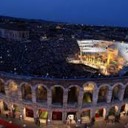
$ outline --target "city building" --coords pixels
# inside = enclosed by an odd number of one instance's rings
[[[11,24],[13,25],[9,24],[11,25],[4,24],[0,24],[0,38],[4,38],[11,41],[25,41],[29,39],[29,31],[28,30],[21,27],[16,26],[18,25],[15,25]]]

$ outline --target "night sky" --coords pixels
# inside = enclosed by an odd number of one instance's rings
[[[0,0],[0,15],[12,16],[17,17],[27,18],[40,19],[48,20],[53,21],[60,21],[72,23],[79,23],[97,25],[126,26],[128,27],[128,0]]]

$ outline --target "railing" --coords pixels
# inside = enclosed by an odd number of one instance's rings
[[[47,101],[45,100],[37,100],[36,103],[37,104],[44,107],[47,107]]]
[[[67,102],[67,107],[74,108],[78,107],[78,103],[74,102],[76,103],[69,102],[68,104]]]
[[[0,71],[0,76],[12,78],[13,79],[14,78],[28,80],[36,79],[37,80],[61,80],[59,81],[68,80],[76,81],[79,80],[89,80],[90,82],[90,77],[91,79],[91,80],[95,80],[97,78],[98,81],[98,79],[102,80],[107,79],[108,80],[112,80],[110,79],[116,80],[118,77],[118,80],[123,78],[124,79],[128,79],[128,76],[111,76],[101,77],[100,75],[98,76],[97,74],[97,77],[91,77],[92,76],[88,77],[87,76],[83,78],[76,78],[78,77],[72,78],[57,78],[53,77],[55,78],[50,77],[46,76],[48,77],[45,77],[41,76],[43,77],[38,76],[34,76],[28,75],[29,76],[25,75],[18,75],[10,73],[8,73]]]
[[[47,100],[38,100],[38,99],[35,101],[41,104],[46,104],[47,102]]]
[[[22,101],[27,104],[32,104],[33,103],[32,100],[24,99]]]
[[[56,108],[62,108],[64,106],[60,103],[53,103],[52,102],[51,107]]]
[[[107,100],[108,99],[98,99],[97,103],[105,103]]]
[[[109,103],[106,102],[99,102],[95,105],[100,106],[104,106]],[[110,102],[109,104],[111,104]]]
[[[90,107],[94,105],[93,104],[92,102],[90,103],[84,103],[82,104],[82,108],[86,107]]]
[[[112,99],[111,104],[114,103],[120,103],[121,101],[117,99],[115,100],[113,100]]]

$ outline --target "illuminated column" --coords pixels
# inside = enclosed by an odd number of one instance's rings
[[[110,103],[112,98],[112,88],[109,88],[107,96],[107,103]]]
[[[105,120],[106,114],[106,108],[103,108],[103,117]]]
[[[52,110],[48,110],[48,122],[49,124],[52,120]]]
[[[105,117],[108,116],[110,108],[109,106],[106,106],[106,113]]]
[[[38,110],[35,106],[33,110],[34,116],[34,118],[37,118],[38,116]]]
[[[20,114],[21,114],[23,119],[25,119],[26,115],[25,109],[24,106],[20,106]]]
[[[64,90],[63,99],[63,105],[65,109],[67,106],[68,94],[68,89],[66,89]]]
[[[35,90],[36,89],[32,88],[32,102],[35,103],[36,103],[36,95]]]
[[[125,113],[128,113],[128,104],[125,104]]]
[[[80,90],[78,100],[78,107],[81,108],[82,108],[83,99],[83,95],[84,93],[83,88],[80,88]]]
[[[22,91],[20,86],[17,86],[18,92],[18,97],[19,101],[22,101]]]
[[[52,94],[51,90],[48,90],[47,97],[47,103],[48,107],[51,107],[52,101],[52,96],[51,92]]]
[[[81,114],[82,112],[81,111],[77,111],[76,116],[77,116],[77,120],[81,119]]]
[[[12,110],[12,105],[13,104],[9,103],[7,105],[10,110],[11,112]]]
[[[123,101],[124,94],[125,92],[125,88],[121,88],[119,95],[119,100],[122,101]]]
[[[117,106],[119,107],[115,106],[118,108],[114,108],[117,110],[117,114],[120,114],[121,110],[121,106]]]
[[[67,119],[67,112],[63,111],[62,114],[62,120],[64,123]]]
[[[91,120],[94,116],[95,117],[96,108],[92,108],[90,114],[90,118]]]
[[[98,89],[95,88],[93,91],[93,104],[96,105],[97,104],[98,96]]]
[[[5,88],[5,92],[7,99],[9,96],[9,88],[6,84]]]

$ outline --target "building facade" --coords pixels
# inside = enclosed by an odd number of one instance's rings
[[[0,37],[3,38],[7,39],[8,40],[20,41],[24,41],[28,39],[29,39],[29,31],[25,30],[20,30],[16,29],[18,30],[8,29],[0,28]]]
[[[128,113],[128,77],[115,77],[111,78],[107,77],[105,78],[71,79],[48,79],[28,77],[12,75],[9,75],[2,73],[0,75],[0,107],[1,113],[6,114],[10,112],[14,116],[18,119],[21,114],[25,120],[29,120],[34,121],[34,118],[39,117],[41,122],[46,123],[62,123],[66,121],[69,115],[73,117],[76,122],[81,121],[82,123],[87,122],[94,117],[96,120],[100,119],[104,119],[106,116],[120,114],[121,116]]]

